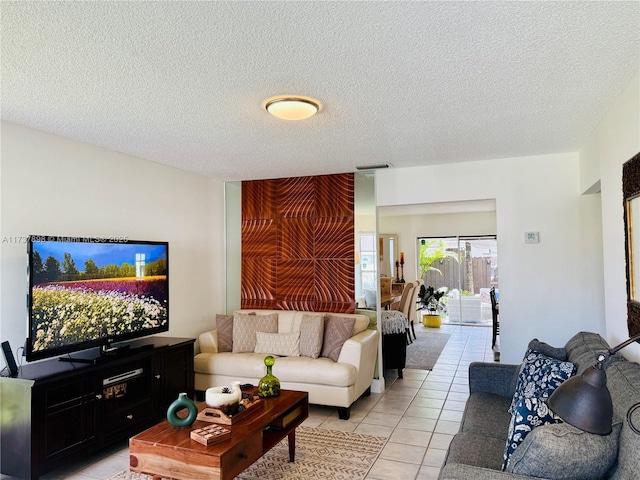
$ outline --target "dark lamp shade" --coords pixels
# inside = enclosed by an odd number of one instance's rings
[[[608,435],[612,430],[613,409],[611,396],[606,384],[607,379],[605,370],[592,365],[582,373],[567,380],[555,390],[548,400],[548,407],[564,421],[586,432],[602,435]]]

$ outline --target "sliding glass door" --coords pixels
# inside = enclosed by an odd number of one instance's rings
[[[418,270],[426,286],[433,286],[435,290],[441,289],[447,292],[441,299],[442,310],[441,314],[443,323],[491,326],[492,322],[491,305],[489,292],[492,287],[498,292],[498,264],[496,236],[461,236],[457,237],[428,238],[422,237],[417,239]]]

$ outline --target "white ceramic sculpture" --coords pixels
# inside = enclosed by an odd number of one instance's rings
[[[232,415],[237,412],[237,410],[239,403],[242,398],[242,393],[239,381],[231,382],[231,387],[213,387],[206,390],[205,395],[205,402],[208,407],[219,409],[227,415]]]

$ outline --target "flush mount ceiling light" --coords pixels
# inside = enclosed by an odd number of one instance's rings
[[[266,111],[278,118],[286,120],[302,120],[310,117],[316,114],[321,108],[320,102],[314,99],[307,97],[288,95],[282,95],[267,99],[263,104]]]

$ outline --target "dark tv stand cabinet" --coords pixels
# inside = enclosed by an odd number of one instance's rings
[[[122,354],[101,361],[96,364],[65,362],[54,359],[29,364],[22,367],[17,378],[0,378],[0,471],[4,474],[23,479],[37,479],[46,472],[117,442],[127,439],[165,418],[168,406],[183,391],[194,397],[194,339],[163,337],[149,337],[129,342],[130,348]],[[95,350],[73,354],[96,355]]]

